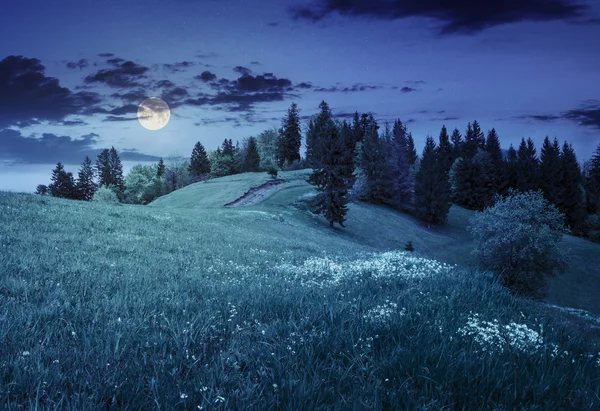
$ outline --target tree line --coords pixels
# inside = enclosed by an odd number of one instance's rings
[[[521,192],[541,190],[545,198],[564,214],[572,233],[596,239],[600,230],[600,144],[590,160],[581,166],[571,145],[566,141],[562,144],[556,139],[545,138],[539,157],[533,140],[523,138],[517,150],[511,145],[504,153],[494,127],[485,134],[477,120],[468,123],[464,134],[455,128],[451,133],[442,125],[438,140],[428,135],[421,156],[417,155],[412,134],[400,120],[380,126],[371,113],[355,113],[351,121],[334,119],[328,104],[322,101],[316,114],[309,117],[303,134],[297,105],[293,102],[277,129],[269,129],[234,145],[232,139],[225,139],[217,149],[209,153],[199,141],[195,144],[189,160],[173,160],[167,167],[162,159],[154,166],[134,165],[127,178],[123,177],[121,162],[114,147],[101,151],[94,167],[86,156],[76,180],[59,162],[53,171],[49,187],[39,185],[36,193],[89,201],[100,187],[113,191],[117,201],[146,204],[155,198],[198,181],[244,172],[268,171],[275,176],[278,169],[313,168],[308,182],[316,187],[318,194],[310,201],[311,211],[325,216],[331,226],[337,223],[343,226],[350,198],[394,207],[417,216],[428,225],[445,223],[452,203],[474,210],[482,210],[493,205],[500,196],[506,196],[511,189]],[[299,153],[303,139],[306,151],[303,159]]]

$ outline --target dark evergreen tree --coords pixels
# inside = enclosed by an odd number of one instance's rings
[[[508,151],[507,156],[504,167],[505,173],[504,172],[505,188],[502,193],[503,195],[507,194],[510,188],[516,189],[517,185],[518,177],[518,159],[517,152],[511,144]]]
[[[110,149],[104,149],[98,156],[96,163],[96,167],[98,179],[98,187],[102,186],[106,186],[114,184],[113,178],[113,174],[111,169],[110,156]]]
[[[321,141],[324,139],[328,139],[332,132],[332,129],[336,127],[332,117],[331,111],[328,104],[323,100],[319,105],[320,111],[316,118],[315,124],[316,132],[314,142],[312,149],[312,167],[320,168],[322,163],[321,146]]]
[[[306,151],[305,156],[305,162],[308,167],[313,167],[314,163],[313,147],[315,147],[318,136],[317,135],[317,125],[315,116],[311,116],[308,122],[305,138]]]
[[[416,161],[418,157],[413,138],[411,133],[409,131],[407,134],[407,145],[409,157],[410,162],[411,166],[415,165]]]
[[[476,154],[478,146],[478,142],[475,134],[472,127],[471,123],[469,121],[462,150],[461,155],[465,160],[470,160]]]
[[[48,187],[50,194],[54,197],[65,198],[67,194],[64,186],[63,188],[64,177],[66,174],[64,167],[60,161],[59,161],[56,166],[52,173],[51,178],[51,182]]]
[[[441,164],[446,173],[449,173],[451,167],[453,162],[453,152],[448,133],[445,125],[443,125],[439,136],[439,141],[437,155],[438,153],[438,160],[443,164]]]
[[[232,139],[225,139],[220,150],[222,155],[227,156],[233,156],[235,150],[235,146],[233,144]]]
[[[44,196],[48,195],[49,191],[48,186],[44,185],[38,185],[34,194]]]
[[[477,120],[473,120],[472,127],[474,139],[477,149],[481,149],[484,150],[485,148],[486,143],[486,139]]]
[[[589,162],[585,179],[587,210],[590,215],[600,214],[600,145],[599,143]]]
[[[540,188],[542,191],[546,200],[555,205],[558,205],[562,176],[561,169],[560,148],[558,140],[555,137],[554,143],[550,143],[549,137],[546,137],[541,150],[539,174],[539,178]]]
[[[450,189],[448,175],[442,162],[438,155],[433,138],[427,137],[426,143],[423,152],[420,166],[415,179],[415,207],[417,216],[428,224],[428,228],[433,224],[441,224],[445,223],[450,207]]]
[[[309,183],[315,185],[319,193],[311,203],[313,213],[323,214],[332,228],[335,222],[344,227],[345,216],[347,212],[347,193],[353,182],[352,174],[353,170],[352,161],[354,154],[350,148],[353,144],[353,139],[349,127],[344,123],[341,131],[334,127],[328,135],[321,135],[322,138],[320,142],[322,159],[322,167],[314,170],[309,179]]]
[[[77,197],[78,199],[87,201],[91,201],[97,189],[97,186],[94,180],[95,178],[94,172],[90,158],[86,156],[79,171],[76,185]]]
[[[387,167],[390,175],[390,187],[392,195],[392,201],[395,206],[402,206],[412,204],[412,192],[414,185],[414,179],[412,174],[411,161],[409,152],[407,136],[408,132],[400,120],[396,120],[393,126],[389,162]]]
[[[562,175],[557,206],[559,210],[565,215],[567,223],[573,232],[578,235],[581,233],[584,217],[584,193],[582,185],[582,178],[581,169],[572,146],[565,141],[560,157],[561,163],[561,171]]]
[[[463,147],[464,143],[462,139],[462,136],[460,132],[457,128],[455,128],[452,133],[451,137],[452,145],[452,154],[453,152],[452,160],[452,164],[453,164],[455,160],[463,155]]]
[[[156,176],[160,178],[161,177],[164,175],[165,171],[165,167],[163,159],[161,158],[158,163]]]
[[[244,170],[250,172],[254,172],[259,170],[260,164],[260,157],[257,144],[256,138],[250,137],[248,140],[245,155]]]
[[[361,169],[363,170],[366,180],[366,190],[362,197],[363,200],[379,203],[386,201],[386,188],[384,185],[385,181],[384,176],[386,172],[386,158],[378,133],[379,127],[371,114],[367,115],[367,124],[362,126],[366,129],[362,142],[362,150]]]
[[[117,197],[121,203],[125,197],[125,185],[122,166],[121,161],[115,148],[111,147],[109,154],[109,159],[110,169],[112,177],[111,179],[115,187]]]
[[[210,163],[205,149],[203,145],[198,141],[195,145],[191,154],[189,170],[190,174],[196,177],[203,176],[211,172]]]
[[[535,191],[539,188],[538,177],[538,163],[535,146],[530,137],[527,141],[527,143],[523,137],[517,155],[517,189],[521,192],[529,191],[530,190]]]
[[[296,161],[300,161],[300,149],[302,138],[300,125],[299,114],[296,103],[292,103],[285,116],[282,121],[282,125],[279,131],[279,135],[277,149],[277,159],[280,169],[286,163],[289,165]]]
[[[492,198],[486,199],[486,204],[491,205],[491,201],[496,194],[500,194],[505,191],[506,182],[504,174],[504,163],[499,138],[494,128],[492,128],[488,133],[485,145],[485,150],[489,157],[489,169],[485,171],[488,175],[492,186],[491,195]]]

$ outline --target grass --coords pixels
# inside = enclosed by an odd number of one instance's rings
[[[142,409],[475,409],[494,410],[598,409],[600,405],[600,338],[590,325],[573,328],[568,315],[532,302],[512,297],[485,273],[449,264],[467,258],[457,245],[458,257],[437,248],[460,241],[461,229],[451,223],[447,229],[426,231],[409,218],[380,207],[359,204],[352,207],[347,230],[328,230],[324,221],[297,208],[286,206],[285,196],[301,196],[306,188],[297,182],[271,195],[261,206],[225,208],[203,196],[198,207],[192,198],[202,192],[193,185],[154,202],[150,207],[96,204],[0,192],[0,404],[3,408]],[[248,190],[239,175],[238,188],[210,187],[225,204]],[[413,240],[417,253],[399,252],[407,240]],[[446,264],[430,259],[436,251]],[[460,208],[452,218],[463,221]],[[367,235],[367,227],[383,239]],[[389,231],[378,232],[388,223]]]

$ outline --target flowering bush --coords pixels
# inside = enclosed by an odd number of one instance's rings
[[[564,222],[564,216],[551,204],[544,199],[541,192],[517,193],[511,190],[507,197],[499,200],[491,207],[471,218],[469,229],[475,238],[477,254],[482,268],[496,273],[504,284],[516,293],[533,296],[539,296],[545,284],[544,274],[553,275],[564,270],[566,266],[566,252],[558,246],[563,234],[568,232]]]

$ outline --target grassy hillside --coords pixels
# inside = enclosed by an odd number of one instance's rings
[[[347,230],[329,230],[320,218],[290,204],[312,189],[293,177],[259,204],[249,207],[221,207],[263,180],[259,174],[227,177],[232,181],[195,184],[156,201],[151,206],[107,205],[0,192],[0,404],[4,408],[63,407],[67,408],[256,409],[597,409],[600,405],[600,329],[591,322],[532,302],[514,298],[483,274],[392,250],[412,239],[418,252],[451,262],[468,261],[462,227],[469,212],[454,208],[448,229],[425,231],[414,220],[384,208],[364,204],[352,205]],[[207,198],[210,189],[220,200]]]

